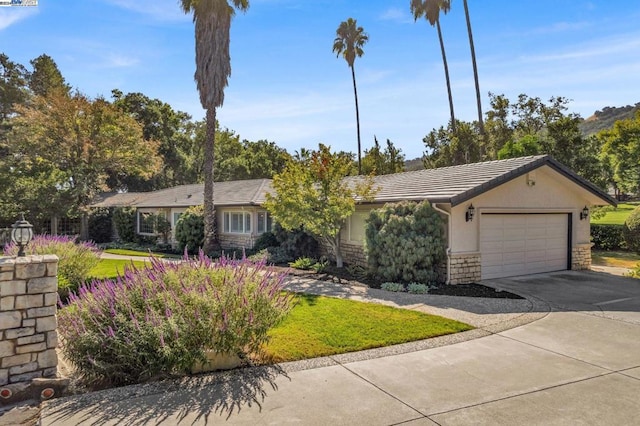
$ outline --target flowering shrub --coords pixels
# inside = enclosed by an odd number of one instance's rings
[[[292,295],[282,292],[284,275],[276,275],[262,263],[253,263],[246,259],[236,260],[222,258],[215,262],[200,252],[199,257],[178,263],[165,263],[155,258],[145,269],[128,268],[117,280],[94,281],[81,287],[78,294],[71,294],[68,306],[59,311],[59,331],[65,356],[78,370],[86,382],[119,385],[139,382],[163,375],[189,372],[196,362],[205,360],[205,350],[244,356],[255,352],[268,340],[267,331],[281,320],[290,310]]]
[[[90,242],[84,242],[76,243],[76,237],[64,236],[45,235],[35,235],[31,242],[25,248],[25,254],[36,255],[53,254],[57,255],[59,259],[58,270],[58,293],[62,299],[66,299],[69,292],[76,291],[85,280],[87,279],[92,268],[98,264],[100,257],[100,251],[94,243]],[[18,248],[15,244],[11,243],[4,248],[4,255],[11,256],[18,254]]]

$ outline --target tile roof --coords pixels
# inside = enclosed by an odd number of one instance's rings
[[[185,207],[204,204],[203,194],[204,190],[204,184],[183,185],[149,192],[142,192],[119,194],[103,195],[99,201],[92,204],[92,207],[122,207],[126,206],[147,207]],[[252,180],[244,180],[224,182],[215,182],[214,187],[214,193],[215,205],[259,205],[265,201],[266,193],[271,190],[271,179],[254,179]]]
[[[394,202],[404,200],[428,200],[432,202],[449,203],[455,206],[526,173],[545,165],[550,167],[580,186],[593,193],[608,203],[615,205],[616,201],[599,188],[577,175],[572,171],[547,155],[538,155],[455,166],[406,172],[374,177],[374,186],[378,189],[373,202]],[[203,184],[193,184],[174,187],[146,193],[113,194],[106,196],[92,207],[111,207],[126,206],[147,207],[184,207],[203,204]],[[270,179],[256,179],[214,183],[214,197],[216,206],[245,205],[261,205],[265,200],[265,196],[272,188]],[[349,177],[348,180],[353,182],[363,177]]]
[[[615,200],[599,188],[577,175],[572,171],[547,155],[538,155],[454,166],[422,170],[379,176],[374,178],[375,185],[379,190],[375,196],[375,202],[392,202],[404,200],[421,200],[426,199],[432,202],[439,202],[450,203],[455,206],[515,178],[544,165],[549,166],[573,181],[611,204],[615,204]]]

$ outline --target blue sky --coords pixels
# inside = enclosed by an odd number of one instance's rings
[[[372,146],[374,134],[382,143],[387,137],[411,159],[421,155],[424,149],[422,139],[432,128],[447,124],[449,111],[437,33],[424,19],[414,23],[409,11],[409,0],[251,0],[249,12],[235,16],[231,32],[232,76],[218,117],[221,124],[249,140],[268,139],[292,152],[302,147],[315,148],[320,141],[338,149],[356,152],[355,112],[351,76],[345,60],[336,58],[331,49],[337,25],[351,16],[370,34],[364,56],[356,61],[363,149]],[[514,99],[521,93],[542,98],[561,96],[571,99],[570,111],[586,117],[605,106],[621,106],[640,102],[640,2],[593,0],[468,0],[473,28],[484,111],[489,107],[488,91]],[[110,96],[112,88],[144,94],[162,100],[198,119],[204,116],[194,82],[194,34],[192,20],[181,12],[178,0],[40,0],[37,7],[0,7],[0,48],[11,60],[25,64],[44,52],[54,58],[69,84],[90,96]],[[462,0],[453,0],[451,12],[441,18],[457,118],[470,121],[476,117],[473,77]]]

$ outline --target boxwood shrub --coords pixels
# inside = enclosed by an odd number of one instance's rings
[[[591,239],[594,244],[594,249],[609,250],[618,250],[627,248],[623,234],[623,226],[617,225],[591,224]]]

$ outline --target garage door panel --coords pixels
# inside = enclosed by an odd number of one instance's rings
[[[568,214],[485,214],[481,215],[480,244],[482,264],[482,278],[484,279],[563,270],[567,268],[568,244]]]

